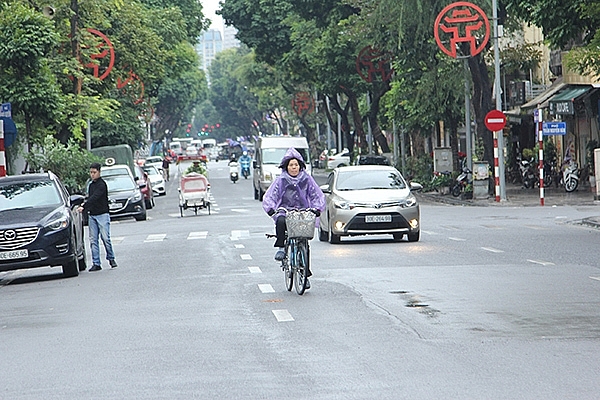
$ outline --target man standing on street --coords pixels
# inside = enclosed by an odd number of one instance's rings
[[[80,212],[88,213],[88,218],[89,232],[93,264],[89,271],[91,272],[101,270],[100,252],[99,245],[99,235],[103,242],[106,252],[106,257],[112,269],[117,267],[110,237],[110,220],[108,198],[108,190],[106,182],[101,177],[101,165],[98,163],[92,163],[90,167],[90,172],[91,182],[88,187],[88,197],[85,203],[79,209]]]

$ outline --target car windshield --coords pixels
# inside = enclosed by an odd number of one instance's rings
[[[125,167],[121,168],[101,169],[101,176],[104,178],[111,176],[118,175],[128,175],[129,173],[129,168]]]
[[[132,190],[136,188],[136,186],[134,182],[129,175],[115,175],[113,176],[103,177],[108,187],[109,192],[114,191],[119,191]]]
[[[279,165],[284,156],[288,149],[286,148],[264,148],[262,150],[263,164],[270,164]],[[304,161],[308,160],[307,159],[307,149],[299,148],[295,149],[301,154]]]
[[[403,189],[407,187],[405,182],[399,172],[385,169],[387,170],[371,170],[359,171],[355,170],[347,171],[340,171],[338,174],[336,184],[336,190],[344,191],[353,190],[382,189]]]
[[[145,162],[148,163],[160,163],[162,162],[162,158],[158,157],[148,157]]]
[[[154,175],[160,175],[160,174],[157,169],[153,166],[147,166],[145,167],[144,168],[144,172],[145,170],[147,174],[151,176]]]
[[[21,208],[27,208],[47,206],[57,206],[61,204],[61,200],[53,181],[49,181],[20,182],[16,182],[0,185],[0,211]]]

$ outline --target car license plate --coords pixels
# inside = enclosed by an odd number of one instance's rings
[[[111,210],[118,209],[122,207],[120,203],[111,203],[109,206],[109,207]]]
[[[365,223],[370,223],[391,222],[392,220],[392,216],[390,215],[369,215],[365,216]]]
[[[27,258],[28,256],[28,250],[24,249],[25,250],[19,250],[0,252],[0,260],[7,260],[16,259]]]

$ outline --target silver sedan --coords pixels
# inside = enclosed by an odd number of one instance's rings
[[[326,195],[326,209],[320,217],[319,240],[339,244],[341,236],[369,235],[378,234],[392,234],[395,240],[401,240],[405,234],[411,243],[420,240],[420,210],[419,205],[412,191],[422,190],[422,186],[417,183],[407,183],[398,170],[390,166],[367,165],[336,168],[329,176],[327,184],[320,187]]]

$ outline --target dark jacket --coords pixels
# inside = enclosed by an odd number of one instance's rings
[[[100,177],[89,184],[88,191],[88,197],[84,205],[84,212],[89,212],[90,215],[98,215],[105,214],[109,213],[108,194],[108,189],[105,181]]]

